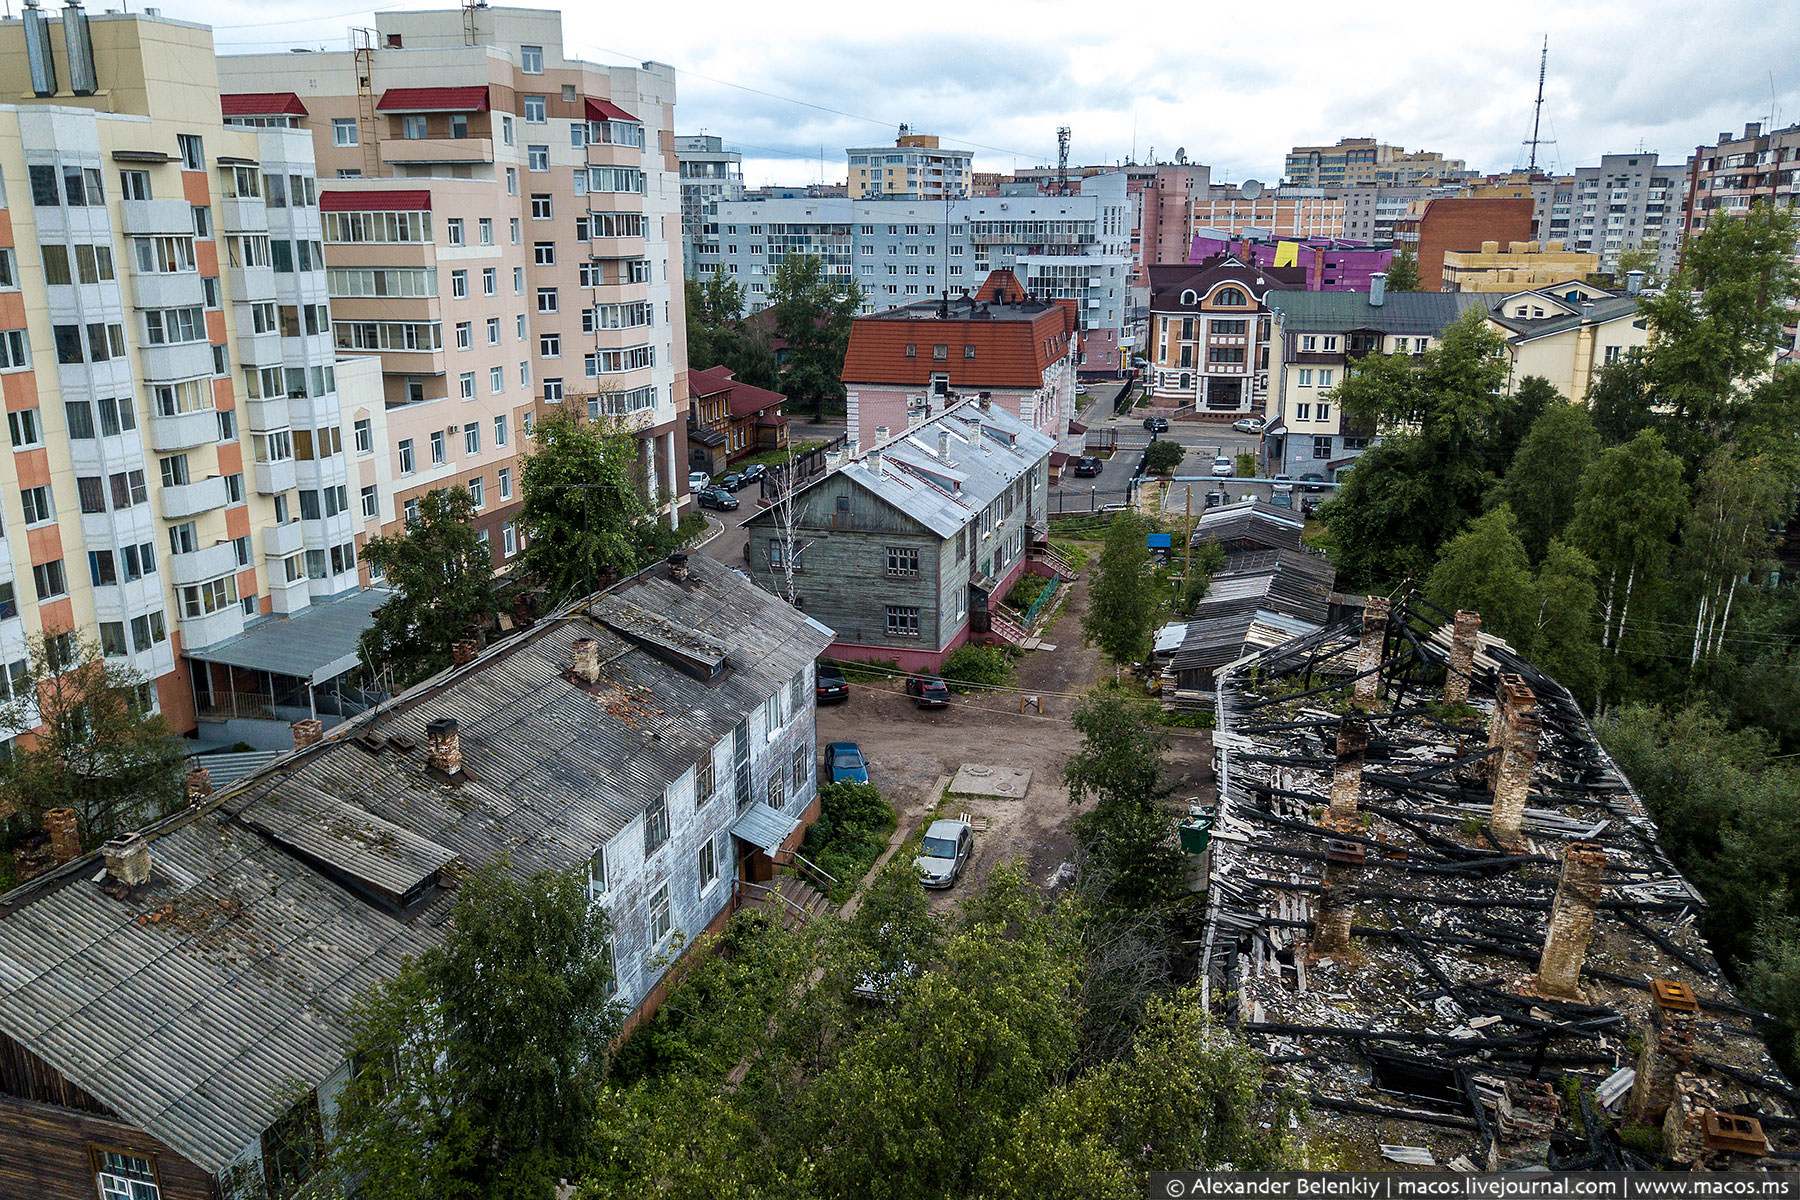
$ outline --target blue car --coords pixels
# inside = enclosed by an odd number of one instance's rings
[[[826,745],[826,758],[830,783],[846,782],[866,783],[870,781],[865,760],[857,744],[852,742],[837,742]]]

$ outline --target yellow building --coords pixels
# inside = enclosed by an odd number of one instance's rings
[[[1524,378],[1535,375],[1547,379],[1567,400],[1583,401],[1596,372],[1649,342],[1648,324],[1639,314],[1636,296],[1614,296],[1575,282],[1554,287],[1513,293],[1499,299],[1489,315],[1489,323],[1506,338],[1506,350],[1510,361],[1507,390],[1512,392]]]
[[[1443,265],[1443,290],[1504,293],[1546,287],[1569,280],[1582,280],[1599,269],[1599,255],[1566,250],[1562,242],[1510,242],[1503,251],[1497,241],[1483,242],[1479,251],[1445,251]]]
[[[972,151],[941,148],[937,136],[914,134],[904,124],[893,146],[847,148],[847,194],[849,199],[896,198],[927,200],[967,197],[972,194]]]

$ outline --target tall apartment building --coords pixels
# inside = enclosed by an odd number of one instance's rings
[[[1343,238],[1345,207],[1343,198],[1315,187],[1283,187],[1265,190],[1258,186],[1216,185],[1195,197],[1191,214],[1193,234],[1209,231],[1237,237],[1255,229],[1279,237],[1310,238]]]
[[[1464,198],[1483,199],[1495,198],[1510,199],[1528,198],[1533,201],[1533,240],[1544,241],[1553,239],[1566,241],[1570,203],[1574,182],[1574,176],[1557,177],[1523,170],[1485,176],[1482,180],[1466,184],[1457,194]],[[1557,232],[1552,232],[1552,225],[1557,225]]]
[[[966,197],[972,195],[972,151],[941,148],[937,136],[916,134],[903,124],[893,145],[846,149],[849,199],[884,197],[925,200]]]
[[[1290,186],[1311,187],[1339,187],[1367,183],[1407,184],[1429,179],[1438,182],[1468,174],[1464,160],[1446,159],[1441,153],[1425,151],[1406,152],[1403,148],[1380,143],[1372,138],[1345,138],[1332,145],[1295,146],[1287,154],[1284,167],[1285,182]]]
[[[388,432],[361,468],[364,488],[385,471],[393,483],[377,496],[381,522],[394,526],[426,491],[449,485],[465,485],[478,503],[478,527],[499,566],[519,551],[520,454],[537,414],[566,407],[614,422],[639,440],[639,479],[671,522],[685,497],[685,330],[678,258],[680,189],[673,133],[674,71],[667,66],[607,67],[565,57],[559,12],[480,6],[379,14],[374,37],[349,52],[227,56],[218,67],[228,91],[260,102],[311,135],[326,186],[320,195],[336,345],[380,357]]]
[[[750,310],[764,308],[778,263],[790,253],[820,256],[829,274],[854,277],[864,290],[863,314],[978,288],[992,270],[1011,270],[1037,299],[1075,299],[1080,314],[1087,372],[1115,372],[1140,333],[1130,318],[1132,204],[1122,175],[1082,180],[1083,193],[1071,196],[995,196],[946,201],[795,199],[716,204],[704,228],[699,261],[703,274],[721,270],[744,285]]]
[[[1698,146],[1688,162],[1685,199],[1680,216],[1680,227],[1684,238],[1695,236],[1705,228],[1715,213],[1740,214],[1759,200],[1790,208],[1800,205],[1800,124],[1764,133],[1760,122],[1747,123],[1741,138],[1722,131],[1714,144]]]
[[[736,201],[744,198],[741,152],[725,150],[722,138],[708,135],[677,135],[674,140],[680,178],[683,265],[686,277],[694,277],[697,269],[695,250],[708,206],[719,201]]]
[[[1681,206],[1684,195],[1684,167],[1658,163],[1655,152],[1603,155],[1598,166],[1576,168],[1572,181],[1559,181],[1548,236],[1577,251],[1598,255],[1600,272],[1615,273],[1621,253],[1652,244],[1658,248],[1660,273],[1666,278],[1676,266],[1681,238]]]
[[[105,657],[151,681],[146,693],[175,729],[190,732],[218,696],[251,687],[273,705],[277,681],[237,652],[278,624],[299,649],[279,681],[283,692],[324,684],[347,666],[318,627],[348,628],[351,644],[369,605],[359,589],[359,515],[349,500],[347,454],[384,421],[373,359],[339,360],[331,335],[312,142],[287,128],[228,128],[222,114],[212,38],[206,27],[144,14],[85,14],[73,4],[57,19],[29,7],[22,21],[0,21],[0,74],[13,101],[0,107],[0,243],[0,378],[12,445],[0,473],[0,688],[26,689],[27,638],[96,640]]]
[[[1442,196],[1447,197],[1461,195],[1457,184],[1410,184],[1404,185],[1365,183],[1341,189],[1337,193],[1344,205],[1342,237],[1382,247],[1396,246],[1398,225],[1406,220],[1414,202]]]

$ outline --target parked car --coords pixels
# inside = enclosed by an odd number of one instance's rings
[[[1144,419],[1143,426],[1146,430],[1155,433],[1167,432],[1170,424],[1166,418],[1158,416],[1151,416]]]
[[[748,466],[741,473],[740,477],[744,485],[760,482],[768,472],[765,464],[757,463]]]
[[[827,703],[847,700],[849,695],[849,682],[841,668],[833,664],[821,662],[817,664],[815,671],[815,695],[816,703]]]
[[[835,742],[826,745],[826,762],[828,770],[828,781],[832,783],[849,782],[866,783],[870,781],[865,760],[857,744],[852,742]]]
[[[949,689],[943,680],[936,675],[908,676],[905,685],[906,694],[915,698],[917,707],[939,707],[948,705],[950,697]]]
[[[1214,477],[1232,477],[1235,473],[1235,465],[1233,460],[1221,454],[1214,457],[1210,474]]]
[[[1252,416],[1239,419],[1233,426],[1235,430],[1248,433],[1261,433],[1265,424],[1262,418]]]
[[[1325,479],[1321,474],[1315,472],[1302,475],[1299,482],[1303,491],[1310,493],[1317,493],[1325,491]]]
[[[972,851],[973,831],[969,824],[959,819],[934,820],[926,830],[916,862],[921,874],[923,886],[930,888],[949,888],[956,882]]]
[[[707,486],[696,492],[698,503],[704,508],[710,508],[724,511],[737,510],[741,504],[730,492],[718,487]]]
[[[1310,519],[1314,517],[1319,507],[1324,502],[1317,496],[1307,496],[1302,499],[1301,510],[1303,517]]]
[[[1077,477],[1094,477],[1099,475],[1103,469],[1103,461],[1097,457],[1084,455],[1076,458],[1073,463],[1072,474]]]
[[[710,485],[710,476],[705,472],[696,470],[689,473],[688,480],[690,492],[696,492]]]
[[[717,480],[715,486],[734,493],[745,486],[745,482],[741,474],[733,472],[722,476]]]

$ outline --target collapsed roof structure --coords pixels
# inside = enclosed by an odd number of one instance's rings
[[[1783,1078],[1757,1030],[1767,1018],[1739,1003],[1696,925],[1706,901],[1669,861],[1637,793],[1597,740],[1570,694],[1461,612],[1451,620],[1413,595],[1394,602],[1370,596],[1362,614],[1221,667],[1215,697],[1219,806],[1209,852],[1209,899],[1201,950],[1201,992],[1309,1098],[1316,1117],[1389,1161],[1469,1170],[1642,1168],[1651,1166],[1800,1168],[1800,1092]]]

